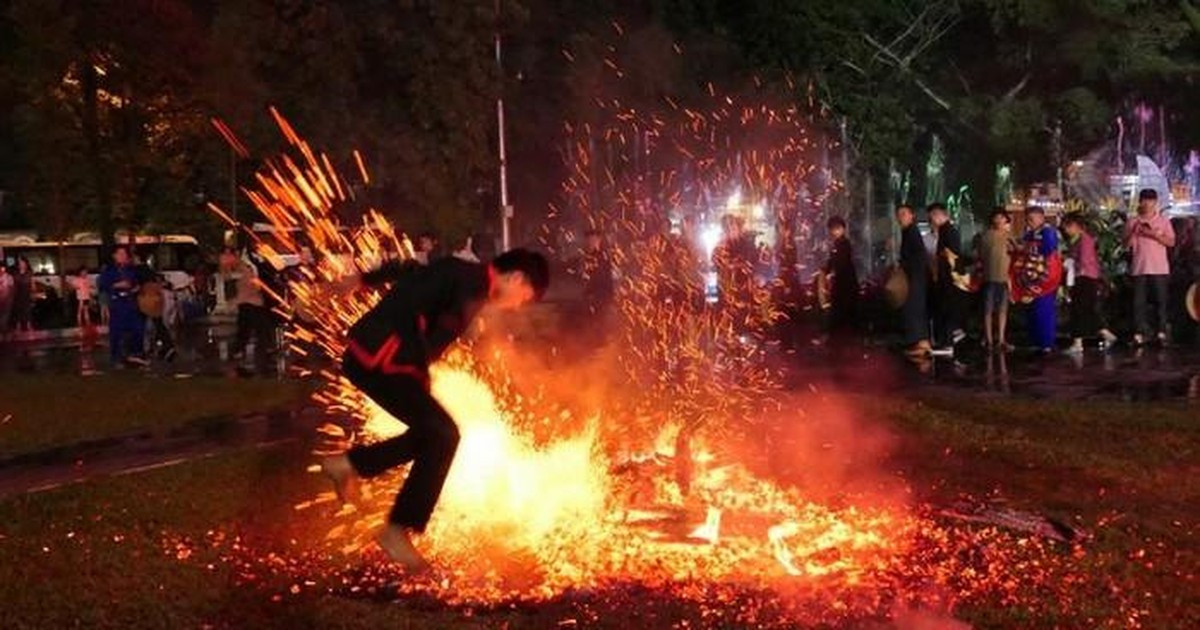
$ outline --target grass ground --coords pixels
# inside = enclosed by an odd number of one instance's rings
[[[150,378],[140,373],[117,373],[95,377],[55,374],[4,374],[0,394],[0,458],[85,441],[140,431],[166,431],[199,419],[291,407],[303,402],[307,390],[303,384],[295,381],[201,377],[184,379]]]
[[[313,511],[295,512],[291,506],[326,488],[317,476],[296,474],[307,451],[298,445],[286,450],[242,453],[0,501],[0,598],[8,627],[468,627],[476,626],[553,627],[565,616],[562,608],[492,611],[478,617],[460,610],[411,602],[398,604],[328,595],[318,589],[261,575],[247,588],[244,567],[205,556],[205,550],[163,548],[163,532],[200,539],[217,527],[237,532],[242,543],[287,554],[311,535]],[[1064,404],[964,396],[920,399],[855,398],[855,408],[900,437],[886,465],[901,472],[921,497],[938,502],[964,494],[1007,497],[1016,507],[1079,517],[1082,523],[1116,520],[1089,548],[1112,562],[1103,570],[1130,575],[1135,587],[1153,593],[1149,627],[1198,627],[1196,534],[1200,435],[1194,407],[1171,404]],[[956,611],[978,627],[1037,627],[1071,624],[1070,620],[1030,618],[1012,605]],[[610,627],[628,627],[628,611],[599,611]],[[1108,601],[1083,602],[1103,617]],[[178,553],[195,553],[198,557],[180,563]],[[1145,571],[1147,552],[1156,564]]]

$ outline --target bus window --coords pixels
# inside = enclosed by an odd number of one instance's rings
[[[57,247],[38,246],[40,247],[31,247],[11,248],[16,257],[23,258],[27,260],[34,275],[57,275],[60,271]]]
[[[159,271],[190,271],[200,260],[199,248],[195,244],[181,243],[163,243],[148,247],[139,247],[139,253],[143,261]]]
[[[100,266],[100,254],[98,246],[88,245],[69,245],[64,248],[62,259],[62,267],[65,274],[75,274],[81,268],[87,269],[89,273],[98,273]]]

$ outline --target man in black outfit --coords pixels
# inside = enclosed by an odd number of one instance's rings
[[[835,216],[828,219],[827,226],[831,240],[829,256],[822,270],[828,283],[829,298],[828,331],[831,340],[839,345],[850,340],[857,329],[858,316],[857,311],[859,287],[851,243],[847,235],[847,227],[844,218]]]
[[[934,203],[928,206],[927,212],[930,224],[936,235],[936,260],[933,267],[934,281],[932,288],[932,298],[936,340],[942,349],[951,349],[966,337],[963,327],[963,315],[966,295],[955,285],[953,274],[960,271],[963,265],[961,237],[957,227],[951,222],[949,213],[945,205],[940,203]]]
[[[343,500],[353,498],[357,478],[371,478],[410,461],[414,462],[377,541],[386,553],[409,570],[421,570],[427,565],[413,545],[410,534],[423,532],[435,507],[454,456],[460,435],[454,421],[430,393],[428,369],[466,329],[485,303],[509,310],[541,297],[549,283],[548,261],[540,254],[516,248],[494,259],[489,266],[453,258],[438,259],[425,267],[412,262],[390,263],[361,277],[366,286],[393,285],[379,303],[352,326],[343,360],[344,375],[358,388],[389,413],[409,426],[407,432],[387,440],[353,447],[344,454],[325,458],[321,465]]]
[[[913,208],[905,203],[896,208],[896,217],[901,233],[899,264],[907,279],[907,296],[902,307],[906,353],[910,358],[925,358],[931,354],[931,345],[929,341],[929,320],[927,314],[927,292],[930,271],[929,256],[924,244],[920,230],[916,223]]]

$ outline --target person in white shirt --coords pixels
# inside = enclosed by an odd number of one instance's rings
[[[90,312],[92,296],[92,282],[86,268],[80,268],[77,274],[71,278],[71,284],[75,293],[77,305],[77,324],[81,329],[91,325],[90,316]]]

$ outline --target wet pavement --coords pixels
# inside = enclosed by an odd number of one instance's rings
[[[43,491],[105,475],[131,474],[246,448],[265,448],[298,441],[311,433],[319,418],[317,410],[311,408],[234,417],[220,417],[197,420],[166,432],[142,431],[74,444],[0,460],[0,497],[21,493]]]
[[[791,389],[832,389],[866,394],[971,393],[982,396],[1016,396],[1052,400],[1171,401],[1200,402],[1200,349],[1175,347],[1136,350],[1120,346],[1107,352],[1092,349],[1081,356],[1054,354],[1047,356],[1019,351],[1007,355],[990,353],[964,343],[955,355],[913,363],[888,346],[866,343],[838,349],[814,348],[779,357]],[[321,417],[314,407],[233,418],[222,417],[199,420],[165,433],[145,431],[0,460],[0,497],[16,493],[40,491],[104,475],[128,474],[244,448],[261,448],[308,439]],[[248,361],[230,360],[231,340],[222,329],[197,328],[178,335],[178,356],[171,362],[156,360],[148,368],[138,368],[149,378],[187,378],[195,376],[286,378],[289,356],[284,351],[262,370],[253,370]],[[96,377],[124,366],[111,367],[104,344],[84,345],[78,341],[51,340],[0,345],[0,380],[5,373],[81,374]]]

